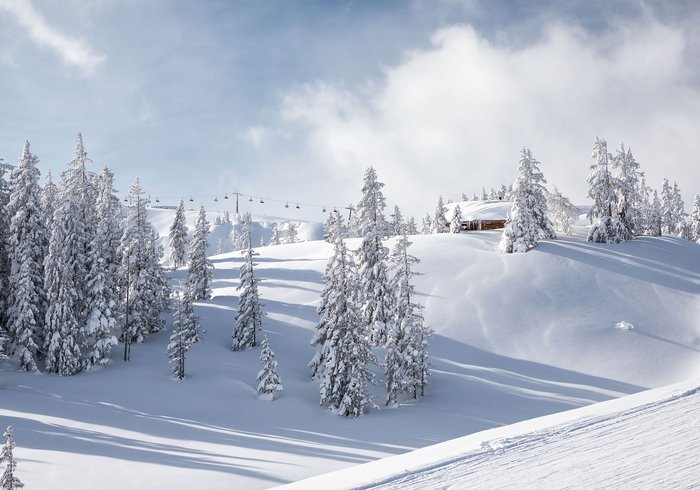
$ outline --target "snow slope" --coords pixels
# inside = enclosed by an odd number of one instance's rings
[[[318,385],[308,379],[307,363],[312,356],[311,339],[321,287],[321,276],[332,247],[320,241],[260,248],[258,274],[265,280],[260,286],[268,314],[263,323],[278,361],[285,390],[278,400],[264,403],[255,394],[259,349],[231,353],[230,338],[237,300],[239,253],[211,257],[215,267],[214,298],[195,307],[206,332],[187,357],[187,377],[183,382],[172,379],[165,352],[169,332],[163,332],[132,348],[132,362],[123,363],[117,350],[109,367],[68,378],[17,372],[13,362],[0,361],[0,424],[15,426],[19,476],[29,488],[60,486],[116,488],[263,488],[401,453],[476,432],[606,400],[690,378],[700,372],[700,334],[696,320],[700,315],[700,246],[679,239],[642,239],[615,246],[594,245],[570,239],[544,243],[528,254],[507,256],[497,253],[498,231],[413,237],[412,253],[422,259],[416,284],[427,322],[436,330],[430,345],[433,373],[426,396],[419,401],[403,400],[401,408],[377,411],[355,420],[336,417],[318,406]],[[614,327],[621,320],[635,325],[631,331]],[[173,271],[174,284],[185,278],[185,271]],[[375,387],[377,402],[382,403],[382,386]]]
[[[700,460],[697,453],[700,442],[700,433],[696,428],[700,406],[700,379],[582,408],[485,431],[397,456],[304,480],[283,488],[362,488],[384,489],[469,488],[615,488],[682,488],[696,485],[700,479]]]

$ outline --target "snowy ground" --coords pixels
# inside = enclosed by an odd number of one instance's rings
[[[697,429],[700,418],[700,380],[671,387],[647,391],[619,399],[482,432],[397,456],[304,480],[288,486],[290,490],[296,488],[436,489],[441,488],[582,488],[685,488],[697,485],[700,480],[700,460],[697,453],[700,446],[700,433]]]
[[[116,488],[263,488],[417,449],[461,436],[689,379],[700,373],[700,295],[700,246],[676,238],[642,239],[620,245],[600,246],[569,239],[545,243],[529,254],[506,256],[495,252],[499,232],[481,232],[469,234],[414,237],[412,253],[422,259],[416,283],[427,321],[435,331],[430,347],[433,373],[426,396],[417,402],[406,400],[399,409],[379,410],[357,420],[339,418],[318,407],[318,386],[308,379],[307,363],[314,353],[309,344],[315,322],[323,269],[332,247],[322,241],[260,248],[258,274],[265,279],[261,287],[268,314],[263,325],[278,359],[285,392],[274,402],[259,401],[254,391],[259,349],[238,353],[229,349],[237,298],[239,255],[235,252],[211,258],[216,268],[213,300],[196,306],[205,332],[202,342],[194,346],[187,360],[187,377],[183,382],[172,379],[164,349],[170,332],[163,332],[132,348],[132,361],[124,364],[116,350],[111,367],[68,378],[18,372],[8,360],[0,364],[0,424],[15,426],[19,475],[29,489],[56,486]],[[623,320],[635,326],[630,331],[615,327]],[[184,270],[173,272],[174,283],[185,278]],[[377,386],[377,403],[382,404],[382,386]]]

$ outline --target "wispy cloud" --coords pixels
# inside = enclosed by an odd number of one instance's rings
[[[26,31],[33,41],[40,45],[54,50],[63,60],[66,64],[78,67],[88,73],[92,73],[98,65],[104,61],[104,55],[95,53],[84,41],[69,37],[50,26],[32,4],[30,0],[0,0],[0,11],[5,11],[12,15],[15,19]]]

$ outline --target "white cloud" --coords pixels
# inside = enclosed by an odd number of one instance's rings
[[[685,38],[682,31],[649,20],[635,25],[619,25],[605,34],[588,33],[564,24],[552,24],[535,44],[517,49],[490,44],[469,26],[448,27],[435,33],[431,49],[409,53],[401,64],[386,70],[383,80],[373,92],[363,95],[320,82],[284,97],[283,117],[304,129],[309,150],[315,161],[337,172],[374,165],[386,186],[386,196],[414,214],[427,212],[439,193],[452,198],[514,180],[520,147],[530,147],[550,182],[583,204],[592,143],[596,136],[608,139],[611,150],[622,141],[632,149],[655,187],[663,176],[680,181],[687,203],[700,188],[700,138],[696,137],[700,122],[700,91],[688,81]],[[360,188],[356,170],[347,184]]]
[[[260,147],[264,142],[267,138],[269,134],[269,130],[265,127],[261,126],[251,126],[244,131],[241,135],[242,138],[247,141],[255,147]]]
[[[30,0],[0,0],[0,9],[12,14],[16,20],[26,31],[35,43],[52,49],[61,57],[66,64],[75,66],[83,70],[87,73],[92,73],[97,66],[104,61],[105,57],[92,51],[83,41],[72,38],[59,32],[49,25],[43,17],[35,9]]]

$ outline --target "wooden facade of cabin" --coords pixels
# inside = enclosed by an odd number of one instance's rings
[[[506,219],[485,219],[483,220],[477,220],[463,221],[461,224],[461,231],[467,231],[492,230],[505,228]],[[448,222],[445,227],[449,228],[452,224]]]

